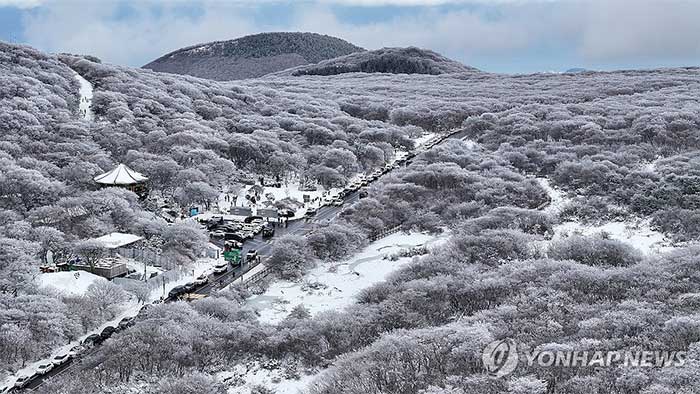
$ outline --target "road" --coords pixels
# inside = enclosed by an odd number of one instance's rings
[[[312,218],[289,221],[287,228],[277,225],[275,232],[275,238],[286,234],[299,235],[304,235],[313,230],[316,225],[327,223],[333,220],[339,215],[343,208],[359,200],[359,191],[355,191],[345,196],[343,206],[335,206],[329,205],[319,208],[316,215]],[[192,293],[203,295],[209,295],[229,285],[237,278],[245,274],[255,266],[251,264],[245,263],[240,266],[228,269],[224,274],[212,274],[208,283],[196,288]],[[262,261],[272,253],[272,239],[263,239],[261,234],[257,234],[253,239],[245,240],[241,255],[243,256],[252,249],[256,250]],[[39,376],[28,384],[25,390],[34,390],[53,377],[58,376],[71,370],[81,363],[79,361],[73,360],[55,368],[45,375]],[[450,138],[463,139],[466,131],[458,130],[451,133],[443,135],[437,142],[425,149],[416,149],[407,156],[406,164],[410,162],[415,156]],[[82,354],[82,357],[94,353],[99,345]],[[375,182],[391,172],[391,170],[379,177]],[[219,246],[223,246],[223,241],[215,241]],[[164,302],[171,302],[177,300],[168,298]]]
[[[288,234],[297,235],[305,235],[317,225],[331,221],[342,211],[343,207],[359,200],[359,192],[354,192],[346,196],[344,206],[324,206],[318,209],[317,214],[312,218],[289,221],[287,227],[279,225],[275,228],[275,238]],[[212,274],[208,283],[195,289],[192,293],[207,296],[229,285],[237,278],[247,273],[255,265],[245,263],[239,266],[231,268],[226,272],[221,274]],[[44,375],[39,376],[30,382],[24,390],[29,391],[36,389],[52,378],[70,371],[80,365],[79,360],[72,360],[64,364],[56,367]],[[252,249],[257,251],[262,261],[272,253],[272,239],[264,239],[260,233],[243,243],[242,256]],[[81,358],[89,355],[95,352],[99,345],[81,354]],[[223,241],[215,241],[219,246],[223,246]],[[168,298],[164,302],[172,302],[177,300]]]

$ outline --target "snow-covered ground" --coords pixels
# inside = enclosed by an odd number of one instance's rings
[[[250,394],[253,388],[257,386],[262,386],[273,389],[274,394],[299,394],[313,380],[316,374],[307,375],[303,374],[298,379],[287,377],[282,369],[270,369],[264,368],[258,363],[252,363],[248,365],[236,365],[232,370],[221,373],[217,375],[220,381],[224,381],[232,385],[228,388],[228,394]]]
[[[85,293],[90,285],[97,281],[104,281],[108,280],[104,278],[86,271],[65,271],[67,272],[44,273],[39,276],[39,286],[52,288],[69,295],[81,295]]]
[[[39,365],[51,360],[54,356],[65,354],[73,347],[78,345],[88,336],[94,333],[100,333],[106,326],[116,326],[123,318],[136,316],[143,305],[139,303],[133,298],[117,306],[120,312],[112,319],[103,323],[98,327],[84,334],[76,340],[53,350],[50,356],[44,359],[29,363],[13,375],[6,377],[4,381],[0,381],[0,387],[13,385],[17,377],[33,374]],[[85,294],[89,285],[97,281],[107,280],[86,271],[71,271],[69,272],[45,273],[40,275],[38,279],[40,286],[52,288],[74,296]],[[190,282],[196,277],[203,273],[211,270],[218,260],[203,258],[191,266],[189,270],[180,272],[177,279],[171,280],[162,285],[161,275],[148,281],[153,285],[147,304],[158,300],[176,286]],[[158,269],[154,266],[149,269]],[[76,279],[75,273],[79,274]]]
[[[357,253],[351,258],[341,262],[324,264],[306,274],[301,282],[279,281],[272,284],[265,293],[251,297],[247,303],[260,312],[260,321],[273,324],[283,320],[295,306],[303,304],[313,316],[324,311],[341,309],[354,303],[361,290],[386,279],[389,274],[410,262],[412,258],[402,257],[394,260],[386,258],[403,250],[420,246],[435,247],[447,240],[449,234],[431,235],[420,233],[396,233],[374,242]],[[231,370],[218,374],[219,379],[230,385],[228,394],[249,394],[254,387],[263,386],[278,394],[296,394],[302,392],[318,373],[309,374],[301,373],[299,378],[285,376],[284,370],[280,368],[265,368],[258,363],[251,363],[244,365],[236,365]]]
[[[624,242],[647,254],[661,253],[674,249],[669,240],[661,233],[651,229],[649,220],[630,220],[623,222],[609,222],[598,225],[587,225],[573,221],[562,222],[554,226],[554,234],[552,241],[560,239],[576,234],[587,236],[592,236],[604,234],[610,238]],[[551,200],[550,204],[542,210],[555,216],[559,214],[564,207],[572,201],[564,192],[553,187],[547,178],[537,178],[538,182],[547,192]],[[544,241],[541,246],[546,247],[550,241]]]
[[[423,245],[430,247],[447,239],[447,234],[431,235],[416,233],[407,234],[396,233],[371,244],[344,262],[324,264],[307,273],[301,282],[280,281],[273,283],[265,293],[250,298],[248,302],[259,311],[261,321],[269,323],[277,323],[284,319],[295,306],[302,304],[314,315],[323,311],[340,309],[355,302],[355,298],[361,290],[384,280],[392,272],[410,262],[411,258],[405,257],[392,261],[384,258],[401,250]]]
[[[610,238],[624,242],[633,246],[647,255],[666,252],[674,248],[669,240],[665,238],[663,234],[650,228],[649,221],[644,221],[634,222],[630,221],[624,222],[610,222],[599,225],[584,225],[574,222],[565,222],[555,226],[555,233],[553,240],[559,239],[576,234],[587,236],[594,236],[600,234],[605,234]]]
[[[81,114],[85,120],[90,121],[94,120],[94,115],[91,108],[93,96],[93,88],[92,84],[76,72],[74,75],[81,85],[79,90],[80,96],[79,109]]]
[[[546,178],[536,178],[541,187],[546,191],[549,196],[550,200],[550,204],[543,209],[544,212],[554,215],[558,215],[564,207],[570,200],[562,191],[556,189],[552,186],[550,181]]]

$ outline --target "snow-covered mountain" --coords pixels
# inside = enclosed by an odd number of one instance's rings
[[[206,43],[183,48],[167,54],[151,62],[143,67],[156,71],[190,75],[210,79],[222,81],[257,77],[293,67],[310,64],[364,50],[339,38],[313,33],[280,32],[255,34],[232,40]]]
[[[383,48],[378,50],[358,52],[336,58],[323,61],[317,64],[297,67],[293,69],[280,72],[280,75],[291,75],[295,76],[306,75],[335,75],[354,72],[375,73],[410,74],[429,74],[433,75],[472,72],[478,72],[478,70],[450,59],[430,50],[413,47],[405,48]]]

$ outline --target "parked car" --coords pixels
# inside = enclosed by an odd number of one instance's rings
[[[295,213],[296,212],[292,209],[288,208],[278,209],[278,215],[281,217],[285,217],[289,218],[290,217],[294,217]]]
[[[153,305],[148,304],[144,304],[140,309],[136,317],[136,318],[143,317],[152,306]]]
[[[208,283],[209,279],[208,273],[204,273],[200,275],[194,280],[194,284],[198,286],[201,286],[207,283]]]
[[[192,292],[196,287],[196,284],[193,282],[189,282],[184,285],[184,289],[186,293]]]
[[[91,334],[82,341],[82,345],[89,347],[93,346],[102,342],[102,340],[103,340],[99,334]]]
[[[70,349],[69,354],[72,357],[82,354],[86,349],[84,346],[80,345],[76,345]]]
[[[51,363],[55,366],[61,365],[65,363],[70,360],[71,356],[70,353],[65,353],[67,354],[63,354],[55,356],[51,361]]]
[[[310,217],[315,216],[317,213],[317,209],[315,208],[308,208],[305,214],[305,216]]]
[[[306,184],[308,185],[301,185],[299,188],[300,191],[316,191],[317,189],[318,188],[314,185],[310,185]]]
[[[15,386],[5,386],[0,388],[0,394],[6,394],[10,392],[14,387]]]
[[[342,206],[344,202],[344,200],[342,198],[338,197],[339,198],[335,198],[332,202],[332,205],[337,206]]]
[[[173,287],[168,294],[168,298],[177,298],[178,296],[183,294],[187,292],[185,286],[183,285]]]
[[[218,274],[225,273],[228,269],[228,263],[224,262],[214,265],[213,272]]]
[[[100,336],[103,340],[109,338],[112,334],[118,330],[114,327],[112,326],[108,326],[104,328],[101,333]]]
[[[240,242],[233,240],[228,240],[224,242],[224,247],[228,249],[241,249],[243,246],[244,245]]]
[[[273,236],[274,236],[275,231],[274,227],[268,226],[267,226],[263,228],[262,233],[262,237],[265,238],[269,238]]]
[[[135,318],[133,317],[124,317],[118,324],[118,329],[122,330],[133,325],[135,322]]]
[[[41,375],[43,375],[49,372],[53,369],[53,365],[50,361],[49,363],[44,363],[39,365],[36,372]]]
[[[243,242],[246,239],[243,233],[239,230],[240,231],[233,232],[229,232],[225,233],[224,238],[224,240],[228,241],[231,240],[239,242]]]
[[[363,190],[360,190],[359,194],[359,198],[364,198],[368,196],[368,191],[365,189],[361,189]]]
[[[221,230],[217,230],[210,233],[210,237],[215,238],[223,238],[226,236],[226,232],[225,232]]]
[[[24,376],[19,376],[15,382],[15,383],[14,387],[19,388],[23,388],[27,386],[36,376],[37,375],[22,375]]]
[[[253,239],[255,236],[255,232],[253,231],[243,231],[242,233],[245,239]]]
[[[256,250],[255,249],[251,249],[247,252],[246,257],[246,261],[252,261],[258,258],[258,254]]]

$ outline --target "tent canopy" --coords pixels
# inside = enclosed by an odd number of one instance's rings
[[[105,185],[132,185],[144,182],[148,180],[148,178],[142,174],[131,169],[123,164],[119,164],[116,168],[104,174],[98,176],[94,178],[95,182]]]

